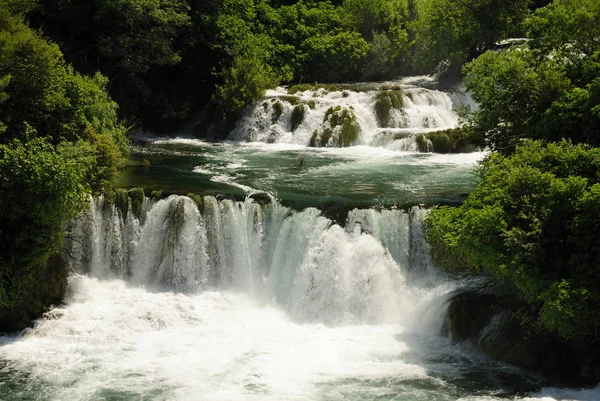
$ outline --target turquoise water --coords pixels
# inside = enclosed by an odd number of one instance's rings
[[[194,192],[198,194],[222,194],[240,197],[254,192],[267,192],[277,198],[282,204],[291,206],[298,210],[311,206],[323,209],[344,205],[360,207],[447,203],[461,202],[477,183],[477,178],[473,171],[478,160],[483,159],[484,153],[450,154],[404,152],[375,147],[361,146],[341,149],[335,148],[308,148],[301,145],[249,143],[215,143],[191,139],[162,139],[134,145],[133,158],[138,161],[149,160],[150,167],[130,167],[122,172],[118,184],[125,187],[138,186],[155,189],[163,189],[181,193]]]

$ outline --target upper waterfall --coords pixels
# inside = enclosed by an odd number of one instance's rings
[[[384,146],[392,149],[406,151],[418,151],[417,134],[453,129],[459,126],[458,110],[463,107],[474,107],[472,100],[460,87],[444,91],[416,85],[414,81],[406,80],[390,83],[329,86],[322,87],[318,85],[287,88],[281,87],[267,92],[264,99],[249,106],[228,137],[229,140],[240,141],[295,144],[317,146],[344,146],[353,145]]]

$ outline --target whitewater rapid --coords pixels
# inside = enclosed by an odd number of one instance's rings
[[[276,203],[261,205],[249,198],[241,202],[204,197],[201,209],[188,197],[173,196],[157,202],[145,198],[139,219],[130,204],[126,213],[101,197],[91,200],[90,208],[71,228],[72,273],[65,303],[49,311],[34,327],[18,336],[0,337],[0,399],[5,400],[84,400],[220,401],[263,400],[438,400],[493,401],[507,399],[532,401],[573,400],[597,400],[598,390],[540,389],[539,378],[482,357],[440,335],[447,299],[461,283],[439,275],[432,269],[422,231],[423,209],[393,210],[355,209],[349,212],[343,225],[336,224],[312,208],[297,213]]]

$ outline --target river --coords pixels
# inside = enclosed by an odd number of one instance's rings
[[[65,303],[50,310],[31,330],[0,338],[0,400],[173,400],[440,400],[490,401],[501,400],[600,400],[599,389],[560,389],[542,377],[481,357],[467,345],[454,343],[442,334],[448,298],[467,283],[436,271],[421,227],[429,204],[460,202],[478,181],[473,169],[485,153],[443,154],[417,151],[414,134],[453,127],[459,122],[454,109],[469,102],[459,91],[437,90],[414,80],[397,82],[408,96],[389,127],[378,127],[372,103],[377,91],[368,85],[360,90],[302,92],[299,99],[317,102],[296,130],[291,130],[288,118],[296,101],[288,102],[284,88],[268,93],[265,100],[251,107],[225,142],[143,135],[133,149],[133,159],[148,162],[128,169],[120,178],[122,186],[140,186],[200,194],[200,204],[185,196],[173,195],[160,200],[145,198],[138,216],[130,205],[126,213],[100,196],[90,200],[90,208],[71,224],[66,250],[72,271]],[[306,146],[332,103],[354,108],[361,130],[356,146],[314,148]],[[285,106],[277,121],[272,118],[274,98]]]

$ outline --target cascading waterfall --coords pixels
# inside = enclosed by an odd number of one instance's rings
[[[22,337],[0,337],[0,395],[7,400],[56,400],[247,401],[370,399],[425,401],[499,401],[507,398],[525,401],[563,399],[590,400],[597,396],[597,389],[579,393],[545,388],[538,394],[522,397],[522,384],[538,391],[535,380],[518,370],[486,360],[438,335],[446,296],[461,284],[438,275],[432,268],[421,229],[425,209],[397,210],[356,209],[349,212],[342,228],[312,207],[298,213],[274,201],[264,206],[249,198],[242,202],[203,197],[200,209],[191,197],[173,196],[156,202],[145,198],[138,218],[132,210],[115,206],[102,197],[91,199],[89,210],[72,224],[68,251],[73,269],[84,274],[72,274],[66,303],[53,309]],[[505,388],[518,388],[519,392],[506,392]]]
[[[333,109],[338,107],[354,115],[359,129],[359,135],[354,145],[382,146],[395,150],[413,152],[420,151],[415,138],[418,134],[447,129],[456,128],[459,122],[457,110],[462,107],[475,107],[470,97],[459,89],[448,92],[404,84],[391,86],[402,97],[402,108],[389,107],[389,116],[384,125],[377,119],[378,95],[387,92],[386,86],[382,89],[367,88],[363,90],[338,89],[331,92],[322,89],[297,92],[291,96],[285,88],[268,91],[265,99],[250,106],[227,139],[237,141],[260,142],[276,142],[308,145],[315,132],[327,127],[324,117]],[[294,113],[301,115],[300,122],[294,123]]]
[[[349,213],[344,227],[335,224],[313,207],[297,213],[273,201],[266,205],[260,205],[250,198],[243,202],[228,200],[217,201],[213,196],[204,196],[202,212],[191,198],[180,196],[173,196],[157,202],[144,199],[140,220],[135,217],[130,205],[126,214],[102,197],[90,200],[90,210],[74,223],[70,251],[73,268],[99,278],[121,278],[134,284],[160,289],[194,292],[217,288],[241,291],[266,303],[273,301],[300,321],[319,321],[331,324],[397,322],[403,318],[411,301],[406,284],[412,259],[421,258],[422,266],[430,266],[427,253],[415,245],[423,241],[420,229],[424,211],[415,207],[407,213],[401,210],[354,210]]]

